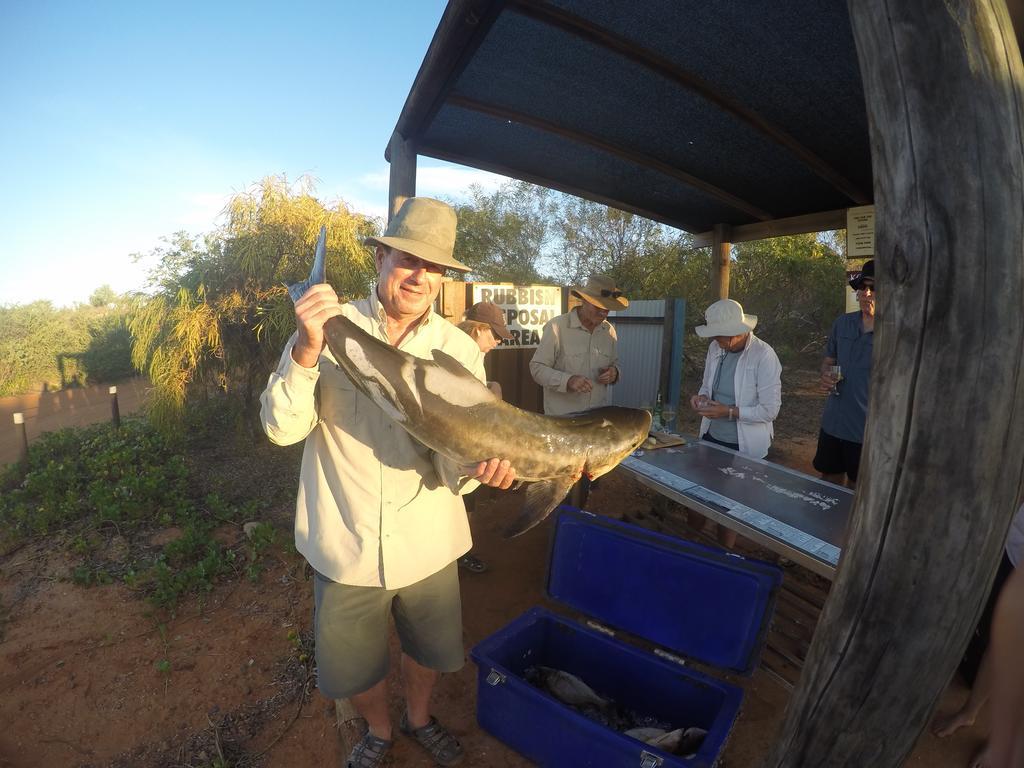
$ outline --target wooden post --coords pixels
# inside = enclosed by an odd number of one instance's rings
[[[709,299],[709,303],[729,297],[729,284],[731,257],[731,244],[732,232],[729,226],[722,224],[717,224],[714,228],[714,235],[711,250],[712,265],[710,291],[711,295]]]
[[[1020,224],[1024,201],[1024,69],[1005,4],[953,0],[937,12],[932,0],[851,0],[850,9],[871,129],[876,211],[876,283],[879,288],[868,426],[848,541],[781,734],[764,766],[794,768],[837,766],[898,767],[910,753],[954,671],[976,623],[1024,485],[1024,317],[1024,240]]]
[[[368,725],[355,708],[350,699],[335,699],[336,723],[339,733],[341,744],[342,755],[346,758],[365,733]]]
[[[112,421],[115,429],[119,429],[121,424],[120,420],[119,407],[117,393],[117,386],[109,386],[109,392],[111,399],[111,405]]]
[[[13,421],[16,430],[20,433],[18,464],[26,464],[28,459],[28,452],[29,448],[26,427],[24,420],[24,413],[18,412],[13,413]]]
[[[389,200],[389,222],[393,218],[407,198],[415,196],[417,163],[417,155],[412,141],[404,139],[399,133],[394,132],[389,143],[388,154],[390,161]]]

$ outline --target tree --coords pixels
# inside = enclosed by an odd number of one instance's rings
[[[121,297],[113,290],[109,284],[104,284],[93,291],[89,298],[89,304],[94,307],[106,307],[117,303]]]
[[[552,218],[555,212],[554,193],[550,190],[520,181],[509,181],[490,194],[474,183],[470,188],[471,203],[455,206],[459,221],[454,256],[472,268],[471,277],[483,281],[526,284],[540,282],[542,278],[537,268],[538,261],[549,241],[552,229]]]
[[[743,304],[746,311],[759,316],[758,333],[763,334],[784,358],[787,354],[821,350],[832,322],[843,311],[845,291],[845,264],[835,245],[843,238],[803,234],[744,243],[734,246],[730,294]]]
[[[226,207],[227,223],[201,240],[179,233],[152,254],[158,258],[149,282],[153,295],[139,297],[129,325],[134,338],[133,363],[149,374],[152,384],[151,417],[164,430],[178,427],[190,391],[221,391],[234,398],[250,426],[254,425],[256,392],[268,370],[273,368],[283,343],[294,328],[294,313],[284,285],[307,277],[319,228],[327,225],[327,275],[343,300],[367,293],[375,274],[371,252],[361,241],[378,230],[376,221],[351,211],[341,202],[326,206],[315,198],[310,180],[301,179],[294,190],[284,176],[267,178],[251,189],[234,197]]]
[[[650,263],[672,258],[675,250],[668,245],[673,242],[666,227],[643,217],[580,198],[562,196],[558,216],[558,227],[561,245],[551,256],[555,279],[567,285],[580,285],[593,273],[609,274],[619,279],[623,286],[638,292],[647,281],[645,275]],[[683,245],[676,237],[674,245]]]

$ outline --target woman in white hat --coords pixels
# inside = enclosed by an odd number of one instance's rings
[[[691,405],[702,417],[699,433],[701,438],[755,458],[765,458],[773,436],[773,423],[781,405],[781,364],[772,347],[752,334],[757,322],[757,316],[745,314],[741,305],[734,300],[724,299],[711,304],[705,312],[706,324],[694,329],[700,337],[713,339],[709,346],[701,389],[690,400]],[[719,528],[719,541],[727,546],[734,546],[736,532]]]

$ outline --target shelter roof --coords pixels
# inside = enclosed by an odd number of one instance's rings
[[[450,0],[395,128],[398,134],[413,141],[417,153],[511,176],[618,207],[694,233],[706,232],[718,224],[740,226],[843,209],[872,202],[872,180],[866,109],[846,0],[642,0]]]

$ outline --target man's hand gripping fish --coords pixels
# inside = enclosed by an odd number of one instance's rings
[[[560,503],[581,473],[593,479],[608,472],[643,443],[648,435],[652,416],[645,410],[608,406],[569,416],[546,416],[522,410],[502,401],[455,359],[439,350],[433,350],[433,360],[418,358],[377,339],[343,316],[334,316],[324,326],[325,343],[353,385],[373,401],[420,443],[464,467],[498,456],[509,460],[519,480],[529,483],[520,515],[504,532],[506,538],[519,535],[541,522]],[[310,279],[287,288],[295,302],[313,285],[325,282],[325,255],[326,227],[321,228]]]

